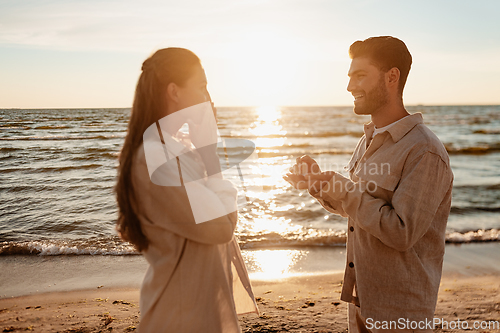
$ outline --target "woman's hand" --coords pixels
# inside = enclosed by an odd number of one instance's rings
[[[189,138],[193,145],[198,149],[209,145],[216,144],[218,139],[217,134],[217,128],[216,124],[212,119],[211,121],[204,119],[196,123],[192,120],[188,120],[189,132]],[[207,115],[203,113],[202,117],[207,117]],[[211,114],[210,117],[214,117]]]
[[[187,121],[189,128],[189,137],[191,142],[194,146],[202,159],[209,177],[213,176],[221,178],[221,170],[219,158],[217,154],[217,149],[218,135],[216,121],[216,117],[217,111],[212,101],[210,104],[205,102],[202,108],[197,108],[189,117]]]
[[[199,148],[196,150],[202,158],[208,177],[222,178],[222,172],[220,164],[220,160],[217,151],[217,144],[215,143]]]

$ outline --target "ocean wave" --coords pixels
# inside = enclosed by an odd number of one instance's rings
[[[446,243],[462,243],[479,242],[483,242],[500,241],[500,229],[490,229],[486,230],[481,230],[462,232],[451,232],[447,233],[446,238]]]
[[[472,155],[477,154],[486,154],[500,151],[500,143],[497,143],[488,145],[481,146],[459,147],[454,147],[445,144],[446,149],[449,154],[468,154]]]
[[[345,246],[347,238],[346,233],[342,231],[331,231],[313,230],[311,229],[303,233],[282,235],[275,233],[251,236],[239,236],[240,246],[243,249],[265,248],[274,247],[293,247],[328,246]],[[500,229],[492,229],[484,230],[480,230],[460,232],[456,231],[450,231],[446,233],[446,243],[460,243],[483,242],[500,241]]]
[[[17,126],[13,125],[9,126],[4,125],[0,125],[0,130],[7,130],[5,131],[14,130],[25,130],[32,129],[28,126]]]
[[[39,126],[35,127],[35,129],[40,130],[46,130],[59,129],[63,129],[70,128],[70,126],[64,125],[42,125],[44,126]]]
[[[25,172],[34,173],[44,173],[55,172],[68,171],[77,170],[94,169],[99,168],[105,166],[104,164],[84,164],[82,165],[65,166],[57,167],[34,168],[26,167],[22,167],[6,168],[4,169],[0,168],[0,172],[5,173]],[[90,159],[85,159],[86,162]]]
[[[119,156],[119,152],[104,152],[102,153],[91,153],[84,155],[83,154],[79,156],[73,156],[69,159],[72,161],[88,161],[92,160],[97,161],[101,161],[104,159],[108,159],[117,160]]]
[[[22,148],[10,147],[0,147],[0,152],[5,153],[14,151],[18,151],[22,150]]]
[[[26,241],[17,242],[11,241],[0,242],[0,255],[38,255],[43,256],[66,255],[135,255],[139,254],[132,245],[122,242],[116,237],[109,237],[101,239],[93,238],[85,240],[48,240]]]
[[[34,124],[34,122],[18,122],[14,121],[8,122],[8,121],[4,123],[0,123],[0,129],[30,129],[31,127],[27,125],[29,124]]]
[[[343,131],[344,132],[320,132],[316,133],[307,131],[298,133],[289,132],[285,134],[270,134],[252,135],[230,136],[221,136],[224,138],[235,138],[248,139],[250,140],[258,138],[323,138],[336,137],[349,136],[357,138],[363,137],[364,133],[362,132],[351,131],[347,132]]]
[[[124,242],[116,237],[93,238],[80,240],[43,240],[21,241],[6,241],[0,242],[0,255],[34,255],[45,256],[68,255],[139,255],[132,245]],[[249,235],[238,235],[238,241],[241,249],[257,249],[303,247],[322,247],[345,246],[347,237],[345,231],[307,229],[298,233],[280,234],[273,232]],[[446,243],[455,244],[478,242],[487,242],[500,241],[500,229],[490,229],[486,230],[476,230],[460,232],[456,231],[449,231],[446,235]]]
[[[82,165],[67,166],[61,167],[53,167],[37,168],[36,171],[41,172],[54,172],[67,171],[85,169],[93,169],[98,168],[104,166],[101,164],[86,164]]]
[[[454,188],[457,189],[479,190],[483,190],[481,191],[488,190],[500,190],[500,183],[489,184],[471,185],[467,184],[463,185],[454,185]]]
[[[103,140],[110,139],[123,138],[125,135],[111,135],[103,136],[105,135],[89,136],[71,136],[57,135],[55,136],[24,136],[8,137],[0,138],[0,140],[9,141],[20,141],[35,140],[39,141],[50,140],[87,140],[94,139]]]
[[[492,129],[480,129],[482,130],[477,130],[473,131],[473,134],[500,134],[500,130]]]
[[[267,248],[272,247],[299,247],[322,246],[345,246],[347,238],[347,235],[345,231],[324,230],[307,229],[296,233],[279,234],[274,232],[266,233],[243,235],[238,235],[238,240],[241,248],[244,249]]]
[[[276,147],[276,149],[270,148],[265,148],[257,149],[256,153],[257,153],[259,158],[285,157],[295,157],[303,155],[305,153],[303,149],[293,149],[293,146],[285,149],[281,147]],[[309,155],[317,155],[315,156],[324,155],[350,155],[353,151],[349,149],[335,148],[329,149],[310,149],[305,152]]]
[[[484,207],[478,206],[475,206],[471,207],[451,207],[450,214],[456,214],[461,215],[470,213],[485,212],[500,212],[500,207],[482,206]]]

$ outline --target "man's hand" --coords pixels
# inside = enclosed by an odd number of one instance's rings
[[[302,156],[297,158],[296,160],[296,164],[295,164],[289,169],[290,173],[296,175],[317,174],[321,174],[321,170],[319,166],[316,161],[309,156],[308,155],[304,155]]]
[[[290,173],[288,173],[282,178],[289,183],[295,188],[301,190],[310,188],[308,182],[305,177],[306,176],[301,175],[297,175]]]
[[[333,178],[336,173],[333,171],[325,171],[327,172],[323,172],[320,174],[309,174],[304,176],[306,180],[309,185],[308,190],[311,195],[314,196],[319,193],[325,184],[327,184]]]
[[[322,172],[317,162],[308,155],[304,155],[296,159],[296,164],[289,169],[290,172],[286,174],[283,178],[295,188],[300,190],[307,189],[311,195],[317,194],[325,183],[329,182],[335,173],[330,171]]]

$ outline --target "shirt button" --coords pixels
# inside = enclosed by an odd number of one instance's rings
[[[350,230],[352,233],[354,230],[354,229],[351,225]]]
[[[354,267],[354,263],[352,262],[350,262],[349,265],[350,268],[353,268]]]

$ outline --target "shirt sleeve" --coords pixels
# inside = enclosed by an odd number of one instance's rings
[[[206,244],[223,244],[232,240],[237,221],[237,212],[227,207],[236,207],[237,191],[231,182],[223,179],[193,182],[191,190],[195,191],[197,197],[201,199],[190,202],[187,191],[185,186],[163,186],[154,184],[150,179],[145,162],[140,160],[134,165],[133,176],[134,193],[138,204],[136,210],[146,223],[150,223],[165,229],[180,236],[193,241]],[[196,223],[192,209],[195,204],[198,211],[212,211],[218,207],[232,212],[201,223]],[[173,168],[164,168],[162,177],[179,177],[177,167]]]
[[[377,185],[361,181],[356,183],[336,173],[331,181],[323,187],[320,196],[325,197],[329,200],[340,201],[343,209],[358,226],[378,239],[386,245],[399,251],[405,251],[412,247],[426,232],[431,224],[438,209],[450,188],[452,183],[453,176],[449,166],[444,162],[440,156],[431,152],[427,152],[407,164],[404,170],[399,183],[393,194],[392,203],[373,196],[367,189]]]

